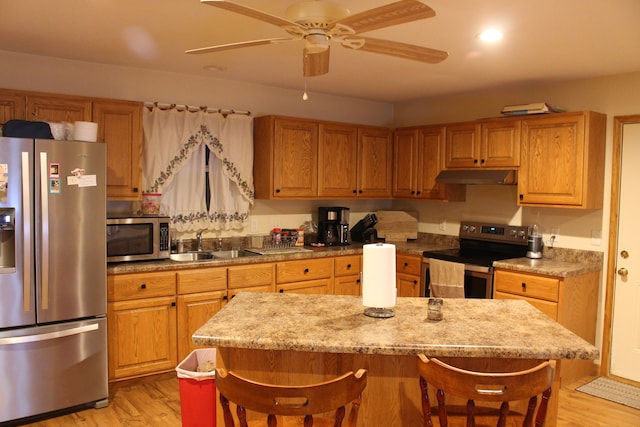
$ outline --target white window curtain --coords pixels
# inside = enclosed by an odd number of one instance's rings
[[[173,225],[178,231],[225,230],[242,228],[248,217],[249,206],[254,202],[253,176],[253,157],[252,118],[245,114],[229,114],[225,117],[218,112],[209,112],[204,108],[175,107],[164,108],[153,106],[144,108],[143,117],[144,142],[143,155],[143,187],[145,192],[161,193],[161,211],[171,216]],[[206,146],[209,148],[209,185],[211,193],[210,205],[208,209],[205,197]]]

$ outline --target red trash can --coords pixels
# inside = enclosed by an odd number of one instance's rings
[[[216,354],[216,349],[197,349],[192,352],[177,366],[176,370],[179,381],[182,427],[216,427],[216,400],[215,371],[205,372],[197,372],[198,366],[206,362],[213,361],[213,367],[215,367]]]

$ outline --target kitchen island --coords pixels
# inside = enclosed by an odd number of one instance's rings
[[[547,359],[559,360],[547,424],[554,427],[557,414],[557,399],[562,359],[594,359],[598,357],[598,349],[560,325],[524,301],[506,300],[449,299],[444,301],[442,322],[427,321],[427,298],[398,298],[395,316],[387,319],[371,318],[363,314],[362,299],[358,297],[259,293],[239,293],[228,305],[193,334],[193,343],[217,347],[217,365],[259,381],[301,384],[332,378],[348,371],[363,368],[368,369],[368,384],[364,394],[358,426],[421,426],[420,395],[416,362],[419,353],[437,357],[461,367],[488,371],[525,369]]]

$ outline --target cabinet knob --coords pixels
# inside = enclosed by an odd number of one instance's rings
[[[522,194],[520,194],[519,197],[520,200],[523,200],[524,199],[524,195]]]
[[[304,269],[304,274],[305,274],[309,273],[309,269],[307,268]]]
[[[473,163],[476,164],[478,163],[478,160],[476,159],[474,159]]]
[[[359,193],[362,194],[363,192],[363,190],[359,190]]]
[[[276,189],[275,191],[276,193],[280,193],[281,190],[280,189]]]
[[[416,193],[413,189],[411,192],[411,195],[415,195]]]
[[[175,307],[176,306],[176,302],[172,302],[171,305],[171,307]]]
[[[228,296],[226,295],[225,294],[222,298],[222,300],[228,300]]]
[[[408,262],[404,262],[404,267],[408,267],[409,263],[408,265]]]
[[[348,264],[347,267],[347,269],[351,269],[352,265],[350,264]]]
[[[353,192],[353,194],[357,194],[357,190],[355,189],[351,192]]]
[[[484,164],[485,163],[485,159],[481,159],[481,162],[479,163]]]
[[[622,277],[625,278],[628,276],[628,271],[625,267],[618,269],[617,273]]]
[[[284,289],[280,289],[279,292],[280,293],[284,293]]]
[[[522,282],[521,285],[523,291],[525,291],[527,286],[528,285],[524,282]]]
[[[421,193],[421,191],[417,191],[416,194],[417,195],[419,196]]]
[[[138,187],[135,187],[131,190],[135,193],[139,192],[139,191]]]
[[[146,289],[147,285],[144,283],[143,282],[140,286],[140,289]]]

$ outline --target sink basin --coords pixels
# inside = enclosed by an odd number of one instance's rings
[[[226,259],[243,257],[260,256],[260,254],[253,252],[245,250],[239,250],[234,250],[216,251],[212,253],[215,258]]]
[[[209,260],[214,259],[214,254],[211,252],[203,251],[197,252],[197,251],[188,252],[171,254],[170,255],[170,259],[176,261],[188,261]]]

